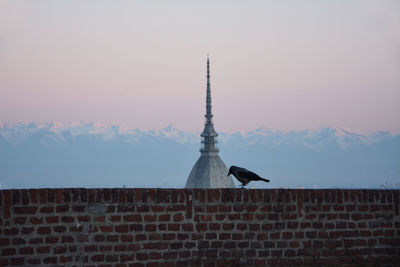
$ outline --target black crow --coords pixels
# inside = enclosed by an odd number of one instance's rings
[[[228,176],[231,174],[239,181],[242,183],[241,188],[242,188],[247,185],[250,181],[262,181],[269,182],[270,180],[263,178],[252,172],[244,168],[239,167],[235,166],[231,166],[229,169]]]

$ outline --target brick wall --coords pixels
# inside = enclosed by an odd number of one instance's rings
[[[400,241],[399,190],[278,190],[212,189],[208,190],[160,189],[34,189],[30,190],[0,190],[0,266],[28,265],[59,266],[229,266],[299,265],[400,266]]]

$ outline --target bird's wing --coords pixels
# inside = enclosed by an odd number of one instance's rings
[[[237,172],[239,176],[240,176],[249,180],[253,180],[258,179],[258,175],[246,169],[242,168],[238,168]]]
[[[256,181],[259,180],[266,180],[255,173],[246,169],[242,168],[239,171],[239,173],[247,179]]]
[[[248,177],[249,177],[253,180],[260,180],[261,177],[255,173],[250,171],[248,173]]]

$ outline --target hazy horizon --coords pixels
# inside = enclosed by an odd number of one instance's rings
[[[174,124],[170,123],[165,124],[158,127],[146,128],[141,128],[133,126],[128,125],[123,123],[106,123],[98,121],[82,121],[84,120],[64,121],[47,120],[39,121],[22,121],[0,120],[0,127],[6,125],[14,125],[18,124],[23,125],[35,124],[38,125],[47,126],[53,124],[57,127],[57,123],[63,126],[84,125],[90,125],[104,127],[108,128],[115,127],[120,127],[126,130],[154,131],[160,131],[172,127],[177,130],[180,131],[193,134],[199,134],[203,131],[204,125],[203,123],[200,123],[197,129],[191,129],[177,128]],[[322,125],[318,127],[312,128],[286,129],[273,129],[269,127],[265,126],[260,126],[253,128],[243,130],[237,129],[231,129],[231,131],[225,131],[219,130],[218,125],[215,126],[217,133],[229,134],[240,133],[253,132],[259,130],[265,130],[273,132],[281,132],[285,133],[289,132],[316,131],[326,129],[333,129],[342,130],[350,133],[366,135],[382,132],[386,132],[390,134],[395,136],[400,135],[400,133],[393,132],[388,130],[377,130],[363,131],[359,129],[336,127],[329,125]]]
[[[141,187],[183,187],[191,169],[200,155],[200,133],[189,133],[170,127],[156,131],[139,131],[93,123],[67,125],[56,123],[44,125],[33,124],[0,126],[0,188],[55,187]],[[363,135],[338,129],[327,128],[297,132],[276,132],[265,130],[233,134],[219,133],[219,154],[227,166],[234,165],[248,168],[271,180],[269,184],[261,183],[251,183],[250,188],[302,187],[311,188],[398,188],[400,184],[400,135],[392,135],[385,132]]]

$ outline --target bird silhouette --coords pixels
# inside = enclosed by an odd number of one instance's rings
[[[242,183],[241,188],[242,188],[252,181],[261,181],[267,182],[271,181],[267,179],[261,177],[255,173],[248,170],[247,169],[235,166],[231,166],[229,169],[228,176],[231,174],[239,181]]]

